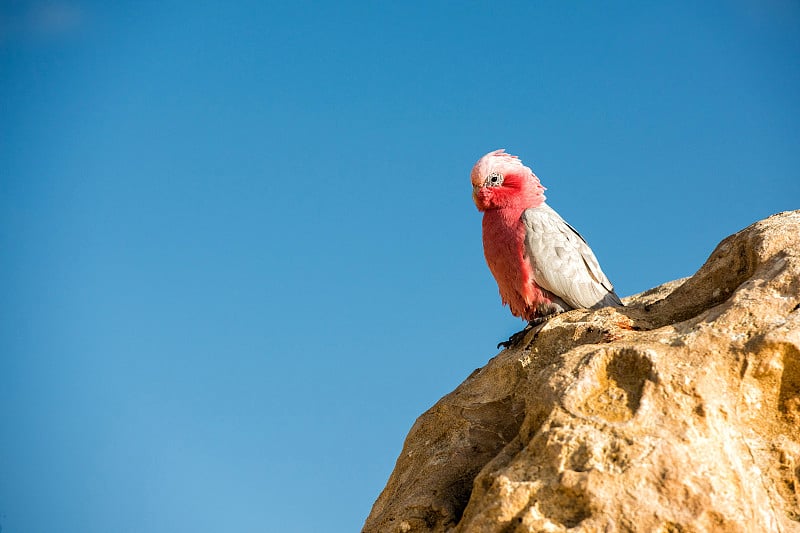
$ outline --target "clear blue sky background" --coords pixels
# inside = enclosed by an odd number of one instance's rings
[[[0,6],[0,521],[3,533],[340,532],[358,531],[385,482],[413,420],[496,353],[495,344],[524,325],[503,309],[482,255],[479,216],[470,198],[469,168],[485,152],[502,147],[522,157],[547,186],[549,203],[586,236],[622,296],[694,273],[722,238],[777,211],[800,208],[800,5],[796,1],[670,2],[422,2],[418,3],[5,1]]]

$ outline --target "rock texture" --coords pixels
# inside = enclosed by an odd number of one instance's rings
[[[537,336],[499,354],[421,416],[412,427],[392,475],[365,522],[364,532],[610,532],[800,532],[800,211],[777,214],[723,240],[694,277],[675,281],[626,299],[626,309],[575,310],[551,319]]]

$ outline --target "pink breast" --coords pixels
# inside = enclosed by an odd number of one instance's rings
[[[497,282],[503,303],[509,305],[512,314],[530,321],[536,316],[536,309],[539,305],[550,302],[533,280],[532,268],[524,253],[525,229],[520,220],[522,210],[514,209],[498,209],[484,212],[483,235],[485,258]]]

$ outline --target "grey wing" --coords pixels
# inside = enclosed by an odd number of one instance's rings
[[[526,230],[525,245],[526,252],[533,268],[534,280],[538,285],[559,297],[573,308],[596,308],[608,306],[622,306],[621,302],[613,290],[613,286],[602,271],[594,254],[580,234],[569,225],[549,206],[545,204],[538,207],[525,210],[521,218]]]

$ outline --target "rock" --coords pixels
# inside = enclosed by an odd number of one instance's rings
[[[596,532],[800,532],[800,211],[777,214],[723,240],[693,277],[672,282],[627,299],[625,309],[574,310],[551,319],[534,339],[531,334],[518,346],[503,351],[420,417],[411,429],[390,478],[365,523],[364,532]]]

